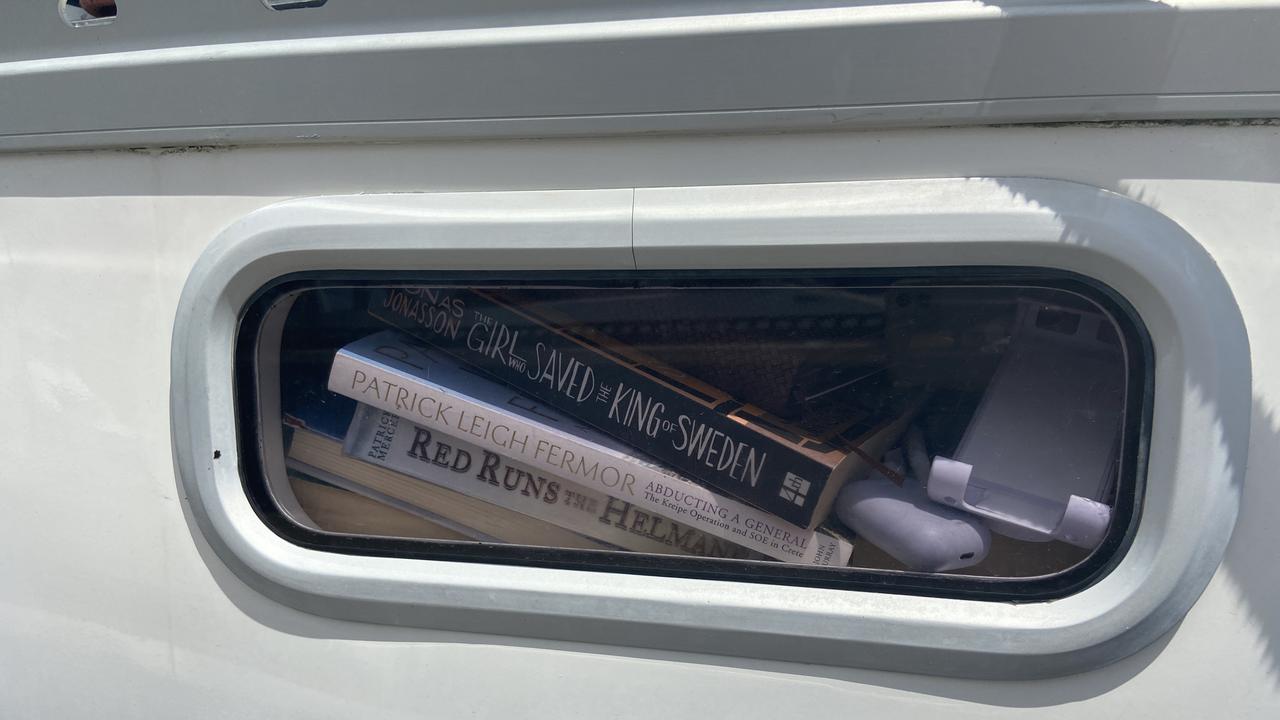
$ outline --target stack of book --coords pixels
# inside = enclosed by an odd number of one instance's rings
[[[908,403],[863,402],[859,380],[875,373],[877,348],[863,339],[882,317],[874,311],[842,314],[791,321],[785,312],[757,322],[742,305],[717,317],[715,307],[703,303],[697,320],[683,321],[675,308],[692,304],[672,293],[669,311],[635,310],[633,302],[550,293],[399,287],[373,290],[368,311],[384,328],[335,349],[321,390],[310,378],[287,380],[304,388],[285,401],[290,472],[355,492],[417,517],[406,528],[438,527],[442,537],[568,548],[601,549],[836,566],[848,564],[850,542],[825,524],[841,486],[864,474],[909,421]],[[753,331],[779,319],[789,327]],[[650,324],[628,312],[665,319]],[[696,378],[671,364],[702,370]],[[716,353],[742,357],[717,362]]]

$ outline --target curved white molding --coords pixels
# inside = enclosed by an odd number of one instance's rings
[[[1251,393],[1248,339],[1231,292],[1211,258],[1191,236],[1155,210],[1104,190],[1060,181],[1011,177],[628,190],[380,195],[302,199],[265,208],[227,229],[197,262],[183,294],[174,329],[171,408],[177,466],[192,515],[218,556],[246,582],[271,597],[312,613],[355,620],[987,678],[1026,678],[1079,672],[1129,655],[1169,630],[1189,610],[1220,562],[1237,513],[1249,432]],[[779,268],[851,268],[996,265],[1055,268],[1093,277],[1122,295],[1144,320],[1154,347],[1154,402],[1143,512],[1130,546],[1105,577],[1074,595],[1046,602],[1017,604],[612,573],[346,555],[303,549],[274,534],[251,509],[240,479],[233,395],[233,349],[241,310],[257,290],[281,275],[308,270]]]

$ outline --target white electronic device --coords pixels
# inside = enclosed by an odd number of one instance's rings
[[[1124,358],[1111,321],[1101,314],[1022,300],[1012,340],[953,457],[935,457],[927,482],[928,496],[937,502],[983,517],[994,532],[1021,540],[1037,541],[1060,540],[1085,548],[1097,547],[1106,533],[1112,513],[1107,500],[1113,483],[1125,389]]]
[[[848,484],[839,494],[834,507],[837,517],[863,540],[871,543],[914,571],[927,572],[944,572],[973,566],[983,561],[990,550],[990,533],[978,517],[938,504],[929,498],[924,487],[909,472],[903,472],[903,483],[899,485],[881,473],[875,472],[868,477]],[[902,465],[888,458],[886,464],[896,471]]]

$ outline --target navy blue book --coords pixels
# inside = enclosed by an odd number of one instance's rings
[[[354,416],[358,402],[327,390],[328,363],[322,364],[309,363],[291,363],[281,369],[281,406],[283,422],[287,427],[306,430],[339,441],[343,441]]]

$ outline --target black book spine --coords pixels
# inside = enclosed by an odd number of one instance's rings
[[[812,524],[815,504],[831,474],[830,467],[786,443],[763,434],[719,411],[717,406],[737,406],[666,377],[662,383],[606,347],[559,331],[477,291],[427,288],[390,288],[375,290],[370,302],[371,315],[440,349],[543,402],[580,419],[688,477],[802,527]]]

